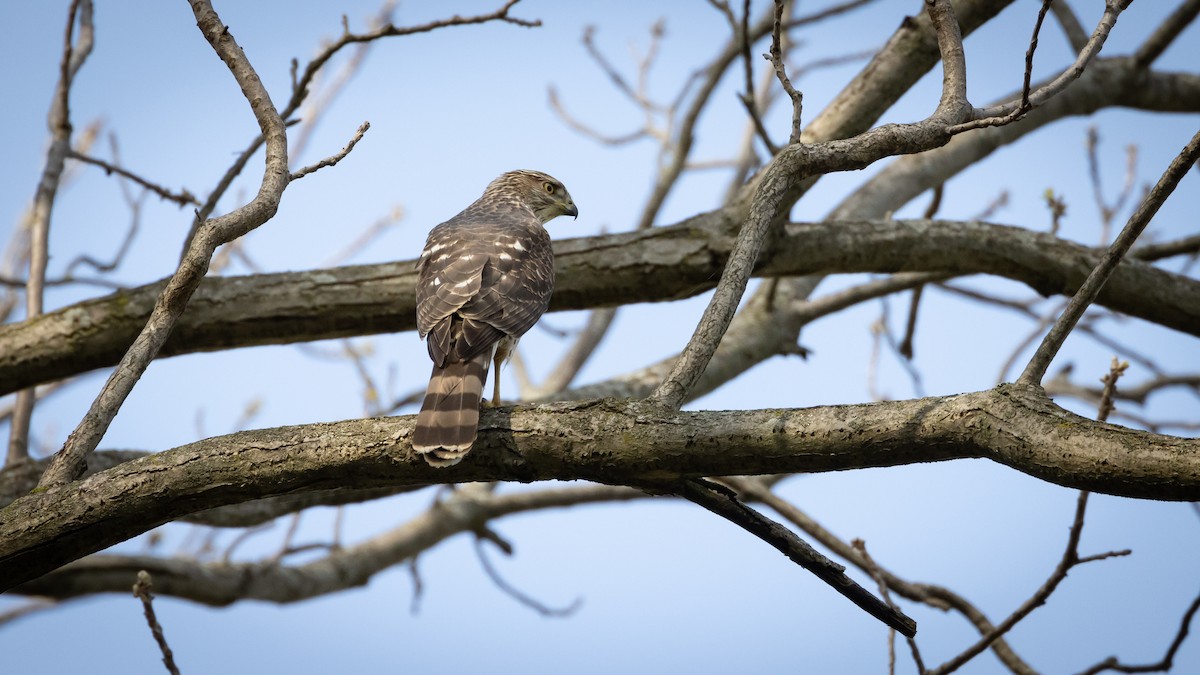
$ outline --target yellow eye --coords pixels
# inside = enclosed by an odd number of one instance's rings
[[[555,194],[556,188],[552,183],[546,182],[543,184],[546,191],[550,194]]]

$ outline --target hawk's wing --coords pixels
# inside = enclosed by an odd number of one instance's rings
[[[467,221],[457,217],[433,229],[418,264],[417,307],[418,329],[427,339],[430,354],[436,364],[465,361],[486,350],[505,336],[519,337],[531,328],[548,306],[554,282],[553,258],[548,233],[532,218],[496,217],[483,221]]]

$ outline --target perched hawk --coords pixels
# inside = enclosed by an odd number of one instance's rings
[[[532,327],[548,307],[554,283],[554,263],[550,237],[542,225],[560,215],[578,216],[577,208],[562,183],[547,174],[522,169],[506,173],[491,182],[480,198],[457,215],[432,229],[417,265],[419,274],[416,292],[417,325],[434,365],[411,444],[432,466],[451,466],[458,463],[470,449],[476,437],[483,385],[491,362],[495,362],[493,406],[499,404],[499,366],[508,358],[520,337]]]

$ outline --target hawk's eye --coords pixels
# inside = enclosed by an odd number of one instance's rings
[[[550,194],[555,194],[556,188],[552,183],[546,182],[543,184],[546,191]]]

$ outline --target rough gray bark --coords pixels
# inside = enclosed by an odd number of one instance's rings
[[[690,477],[829,471],[983,457],[1064,486],[1123,496],[1169,500],[1200,501],[1200,440],[1157,435],[1087,420],[1054,405],[1037,388],[1004,385],[989,391],[925,399],[792,410],[668,412],[643,403],[612,399],[489,410],[481,418],[479,439],[469,460],[449,469],[432,469],[409,447],[413,417],[380,418],[249,431],[207,439],[125,463],[81,481],[35,492],[0,509],[0,590],[6,590],[72,561],[189,513],[267,496],[351,486],[357,489],[487,481],[588,480],[612,484],[645,484]]]
[[[856,222],[837,221],[789,225],[761,255],[757,276],[786,276],[859,272],[941,272],[958,275],[987,273],[1023,282],[1043,295],[1072,294],[1098,260],[1098,252],[1047,234],[1014,227],[974,222],[877,220]],[[201,285],[161,354],[167,355],[414,329],[412,262],[237,277],[209,277]],[[625,302],[668,301],[711,290],[733,242],[721,219],[701,217],[672,227],[560,241],[556,244],[557,284],[551,311],[613,306]],[[0,393],[114,364],[143,325],[161,289],[161,282],[74,305],[23,323],[0,325]],[[1102,306],[1200,336],[1200,282],[1135,261],[1123,262],[1099,299]]]
[[[643,491],[623,487],[591,485],[500,495],[477,486],[462,486],[451,496],[398,527],[361,544],[334,551],[317,560],[296,565],[252,563],[208,563],[192,559],[100,554],[84,558],[17,588],[18,592],[62,599],[104,592],[127,592],[130,577],[145,569],[154,576],[159,593],[221,607],[247,598],[286,604],[367,584],[374,574],[415,556],[453,535],[473,531],[480,523],[509,514],[590,503],[649,498]]]
[[[373,500],[413,490],[407,486],[364,489],[342,488],[258,499],[197,512],[181,517],[181,521],[199,525],[236,528],[255,526],[272,520],[280,516],[297,512],[315,506],[335,506]],[[0,472],[0,508],[29,493],[37,486],[38,479],[49,463],[47,458],[5,466]],[[103,450],[89,454],[85,478],[123,463],[148,456],[151,452],[132,450]]]

